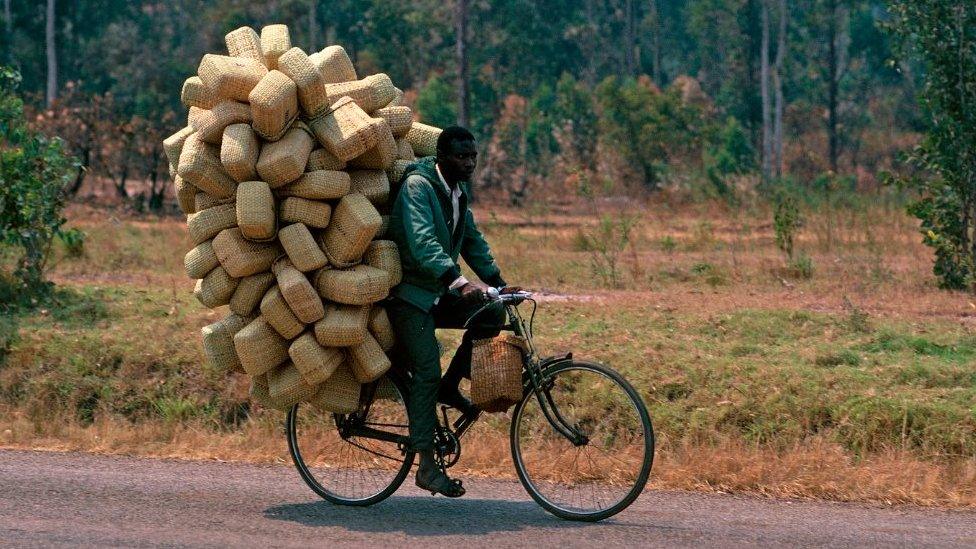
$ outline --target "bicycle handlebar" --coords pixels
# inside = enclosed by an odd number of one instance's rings
[[[524,290],[512,293],[502,294],[501,292],[502,288],[489,287],[486,293],[488,302],[467,318],[464,324],[465,329],[471,321],[487,308],[497,303],[518,303],[532,297],[533,293]]]

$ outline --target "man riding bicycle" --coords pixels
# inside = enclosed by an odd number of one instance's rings
[[[472,320],[442,380],[435,328],[462,328],[465,321],[486,298],[489,286],[502,287],[506,285],[483,236],[477,228],[469,206],[470,196],[468,185],[477,161],[476,143],[472,134],[464,128],[453,126],[443,130],[437,141],[437,156],[419,159],[409,166],[400,181],[391,212],[389,236],[398,246],[403,270],[402,282],[392,289],[386,308],[396,334],[397,344],[394,355],[411,374],[408,414],[411,449],[421,455],[416,481],[419,487],[451,497],[459,497],[465,492],[461,482],[450,478],[438,465],[434,456],[434,439],[437,422],[436,407],[438,402],[454,407],[467,416],[476,416],[479,410],[458,390],[461,378],[470,377],[472,340],[497,336],[506,314],[500,309],[490,308]],[[470,281],[462,275],[458,263],[459,255],[482,281]],[[519,288],[505,288],[504,292],[518,292]]]

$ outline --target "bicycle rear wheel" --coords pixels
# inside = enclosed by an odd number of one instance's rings
[[[557,413],[567,426],[580,432],[585,437],[577,444],[556,430],[534,392],[528,392],[514,410],[510,434],[513,459],[520,481],[533,499],[550,512],[564,519],[588,521],[602,520],[623,510],[635,500],[646,485],[653,461],[654,437],[650,417],[636,390],[621,376],[610,368],[589,362],[573,361],[555,365],[542,373],[542,387],[551,417],[558,423]]]
[[[357,506],[367,506],[383,500],[396,491],[408,474],[415,458],[415,453],[405,451],[396,443],[355,435],[353,427],[364,427],[404,436],[408,435],[408,425],[405,392],[399,382],[385,376],[378,381],[374,398],[365,417],[358,413],[345,415],[322,412],[309,405],[295,405],[289,412],[286,423],[289,450],[300,475],[309,487],[323,498],[335,504]]]

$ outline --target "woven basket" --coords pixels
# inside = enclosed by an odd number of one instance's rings
[[[238,227],[245,238],[258,242],[264,242],[275,239],[277,224],[274,198],[267,183],[260,181],[247,181],[239,184],[237,192],[236,208]]]
[[[310,172],[322,170],[338,171],[346,169],[346,162],[340,160],[326,149],[321,147],[314,150],[310,153],[308,162],[305,171]]]
[[[334,372],[327,382],[322,384],[316,393],[308,402],[319,411],[345,414],[355,412],[359,405],[361,386],[356,380],[348,364],[344,362]]]
[[[342,198],[334,209],[331,221],[322,238],[323,247],[331,264],[338,267],[344,267],[358,262],[362,255],[380,227],[382,220],[376,209],[365,196],[355,193],[351,193]]]
[[[407,169],[414,161],[402,160],[397,160],[391,168],[386,173],[391,185],[395,185],[399,183]],[[391,202],[395,201],[396,197],[392,197]]]
[[[414,161],[416,157],[410,142],[404,138],[396,139],[397,151],[397,159],[407,161],[408,163]]]
[[[265,373],[288,359],[288,342],[277,333],[263,316],[259,316],[234,335],[235,348],[245,371],[252,376],[258,376]]]
[[[188,108],[187,126],[194,128],[200,124],[201,118],[209,111],[206,109],[202,109],[198,107],[192,106]]]
[[[326,82],[322,74],[301,48],[293,47],[278,58],[278,69],[290,78],[297,85],[298,97],[302,110],[307,117],[314,118],[324,113],[331,106],[325,88]]]
[[[215,308],[228,303],[236,288],[238,283],[238,279],[231,277],[223,267],[219,266],[210,271],[205,277],[197,281],[194,291],[195,296],[206,308]]]
[[[252,314],[259,305],[263,297],[271,286],[275,281],[274,275],[269,272],[263,272],[242,278],[229,302],[229,307],[232,312],[241,316],[248,316]]]
[[[327,85],[326,89],[331,104],[343,97],[350,97],[365,111],[369,113],[386,106],[396,96],[395,88],[387,74],[380,73],[355,81]]]
[[[351,181],[348,173],[340,171],[318,170],[307,172],[294,182],[276,189],[276,195],[283,197],[293,196],[312,200],[332,200],[340,198],[348,194],[351,186]]]
[[[249,389],[249,395],[251,399],[268,408],[274,408],[273,404],[270,398],[266,374],[260,374],[252,377]]]
[[[260,306],[261,316],[283,337],[290,340],[298,336],[304,328],[304,324],[296,317],[294,313],[289,307],[280,290],[276,285],[272,285],[261,301]]]
[[[234,345],[234,335],[248,323],[244,318],[236,314],[232,314],[213,324],[206,326],[201,329],[204,351],[209,363],[220,372],[244,371]]]
[[[357,265],[348,269],[329,269],[320,272],[316,278],[316,288],[321,296],[333,302],[354,305],[367,305],[381,300],[387,297],[389,289],[388,281],[389,277],[385,271],[365,265]]]
[[[251,109],[248,105],[236,101],[224,100],[215,105],[211,110],[206,110],[194,121],[194,126],[200,139],[210,144],[219,145],[226,127],[232,124],[245,123],[251,123],[252,119]]]
[[[280,56],[292,47],[288,27],[282,24],[274,24],[263,27],[260,34],[261,47],[264,57],[266,66],[270,69],[277,69],[277,61]]]
[[[379,208],[385,206],[389,202],[390,184],[387,174],[382,170],[378,169],[362,170],[352,170],[348,172],[351,180],[351,187],[350,192],[354,193],[358,193],[366,197],[375,207]]]
[[[346,162],[361,155],[377,144],[379,137],[379,128],[367,114],[351,98],[343,97],[334,102],[327,113],[311,121],[310,126],[317,140],[337,158],[342,161]]]
[[[213,238],[222,231],[237,226],[236,208],[235,204],[225,204],[194,213],[187,216],[187,229],[195,246]]]
[[[366,383],[376,380],[388,371],[391,366],[391,362],[375,338],[368,333],[362,343],[349,347],[347,351],[350,366],[356,379],[361,383]]]
[[[378,239],[385,238],[389,229],[390,219],[390,215],[381,215],[381,225],[375,236]]]
[[[208,88],[198,76],[192,76],[184,82],[181,92],[181,102],[188,107],[195,106],[204,109],[212,109],[219,101],[219,97],[209,88]]]
[[[233,195],[237,184],[223,169],[219,159],[219,150],[215,147],[200,140],[199,135],[195,133],[187,137],[183,146],[178,164],[178,172],[179,176],[199,189],[218,198],[227,198]]]
[[[230,124],[225,129],[221,143],[220,160],[225,171],[237,182],[250,181],[256,180],[258,176],[256,169],[256,165],[260,152],[260,144],[250,124]]]
[[[288,197],[281,201],[279,216],[282,223],[301,223],[312,228],[324,228],[328,226],[331,216],[331,207],[328,203],[321,201],[317,201],[296,197]]]
[[[307,383],[311,385],[317,385],[327,380],[344,360],[343,352],[337,349],[324,347],[318,343],[313,333],[307,332],[296,339],[289,348],[289,356]]]
[[[281,248],[276,242],[260,243],[247,240],[237,227],[221,231],[213,240],[213,248],[222,267],[234,277],[242,278],[269,270],[276,257],[281,254]]]
[[[526,349],[524,339],[511,334],[502,334],[497,337],[473,341],[471,376],[471,400],[477,406],[486,412],[504,412],[512,405],[520,401],[523,395],[522,373],[523,365],[523,353]]]
[[[411,145],[415,153],[419,157],[423,157],[436,155],[436,148],[437,140],[442,130],[433,126],[428,125],[417,122],[413,122],[412,126],[406,136],[406,138]]]
[[[196,246],[187,253],[184,258],[184,264],[185,270],[189,278],[194,279],[202,279],[211,271],[220,264],[213,249],[212,242],[208,240]]]
[[[204,55],[198,68],[198,75],[204,84],[219,97],[246,102],[251,91],[269,70],[259,61],[244,57],[234,57],[209,54]]]
[[[287,362],[278,366],[267,374],[269,390],[269,396],[278,408],[287,408],[310,398],[316,394],[317,388],[306,381],[297,367],[292,362]]]
[[[280,139],[299,113],[297,89],[296,84],[285,74],[276,70],[270,70],[249,94],[249,99],[252,121],[252,126],[255,132],[267,141],[276,141]]]
[[[176,175],[173,177],[174,185],[174,190],[180,210],[186,214],[191,214],[197,212],[195,197],[199,190],[193,185],[185,181],[182,177]]]
[[[387,122],[395,138],[402,138],[406,136],[412,126],[413,120],[413,115],[411,109],[405,106],[389,106],[378,109],[374,112],[374,116],[382,118]]]
[[[369,315],[368,325],[368,329],[384,351],[388,352],[395,346],[395,337],[393,328],[385,309],[378,305],[371,308]]]
[[[322,320],[316,322],[314,330],[316,339],[322,345],[328,347],[345,347],[361,343],[365,337],[367,329],[369,306],[353,306],[330,303],[325,306],[325,314]]]
[[[312,54],[309,58],[323,76],[324,80],[327,84],[339,83],[357,80],[358,77],[352,62],[345,50],[342,46],[333,45],[326,48],[319,52]]]
[[[291,127],[279,141],[265,144],[262,149],[256,167],[261,179],[268,183],[271,188],[277,188],[294,181],[303,174],[308,161],[308,157],[314,145],[314,141],[301,125],[297,124]]]
[[[203,192],[196,192],[194,198],[194,205],[195,211],[201,211],[218,206],[228,204],[232,204],[236,202],[236,195],[225,199],[219,199]]]
[[[288,259],[280,258],[273,266],[273,271],[276,277],[279,289],[292,311],[301,322],[308,324],[315,322],[323,318],[324,314],[324,306],[316,290],[303,273],[296,269]]]
[[[326,256],[319,247],[307,226],[300,223],[294,223],[280,229],[278,235],[281,244],[295,268],[303,272],[313,271],[325,266],[328,262]]]
[[[229,54],[234,57],[244,57],[253,59],[259,61],[264,65],[264,56],[262,51],[260,38],[256,31],[250,27],[244,26],[230,32],[225,35],[225,41]]]
[[[168,161],[171,172],[177,173],[181,153],[185,142],[188,137],[195,132],[192,126],[187,126],[166,138],[163,142],[164,151]]]
[[[378,138],[377,144],[358,157],[348,163],[352,167],[381,170],[385,170],[392,166],[397,158],[398,152],[395,139],[386,122],[379,118],[374,118],[374,124],[377,126]]]
[[[365,265],[371,266],[379,269],[385,272],[388,276],[390,288],[399,284],[402,278],[402,269],[398,249],[395,243],[390,240],[374,240],[370,244],[364,254],[363,260]]]

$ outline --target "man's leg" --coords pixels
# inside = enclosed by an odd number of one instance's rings
[[[473,340],[496,337],[506,320],[505,310],[500,306],[493,306],[480,313],[472,320],[470,328],[466,329],[461,342],[453,357],[440,385],[440,395],[450,398],[458,394],[458,387],[462,378],[470,378]],[[432,312],[436,327],[461,329],[469,316],[484,304],[469,304],[460,299],[448,294],[441,301]]]
[[[396,354],[402,357],[404,363],[412,374],[408,404],[408,411],[410,442],[414,450],[432,450],[436,421],[436,399],[441,376],[438,348],[434,331],[435,327],[432,315],[397,298],[387,303],[387,310],[397,341]]]

